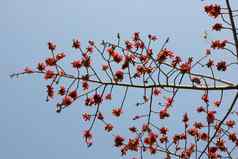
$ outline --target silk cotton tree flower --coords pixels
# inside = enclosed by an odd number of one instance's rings
[[[236,125],[238,116],[237,108],[238,90],[237,82],[225,80],[230,70],[235,69],[238,63],[238,30],[237,23],[238,11],[231,6],[231,0],[220,0],[225,4],[207,4],[210,0],[206,0],[203,10],[214,22],[209,28],[216,34],[223,32],[228,36],[210,40],[207,47],[199,59],[192,57],[184,58],[172,48],[168,48],[169,38],[163,41],[161,37],[151,34],[144,37],[140,32],[134,32],[129,39],[122,40],[118,33],[116,42],[103,41],[99,44],[90,39],[86,45],[78,38],[73,40],[71,45],[77,57],[71,61],[66,61],[70,53],[58,52],[59,46],[52,41],[48,42],[48,48],[50,55],[32,67],[27,67],[20,72],[12,74],[11,77],[26,75],[41,75],[46,83],[47,101],[58,100],[55,105],[57,113],[61,113],[65,110],[77,105],[78,100],[83,102],[87,111],[82,113],[82,120],[90,126],[82,133],[83,139],[89,148],[96,140],[93,135],[98,132],[94,131],[95,124],[100,122],[104,132],[113,136],[112,143],[124,157],[129,154],[137,155],[142,159],[149,155],[153,158],[164,158],[169,159],[176,158],[187,159],[191,158],[198,159],[209,158],[209,159],[232,158],[238,157],[238,130]],[[178,119],[176,110],[181,109],[181,105],[177,104],[179,95],[187,91],[198,93],[199,106],[192,101],[190,103],[195,112],[184,110],[182,117]],[[124,124],[131,135],[126,132],[116,131],[118,126],[116,122],[109,120],[114,119],[120,121],[130,113],[134,113],[130,121]],[[179,130],[175,130],[172,124],[163,125],[171,119],[176,121],[176,125],[181,125]],[[224,96],[231,93],[235,95],[226,101]],[[131,109],[133,105],[127,104],[128,100],[133,101],[135,107]],[[69,63],[71,71],[64,64]],[[116,118],[108,118],[109,114]],[[140,98],[135,97],[140,94]],[[135,94],[131,93],[136,90]],[[200,118],[193,117],[200,116]]]

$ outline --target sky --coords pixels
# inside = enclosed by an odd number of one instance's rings
[[[62,159],[67,158],[74,159],[82,158],[86,159],[103,158],[120,158],[120,153],[117,149],[113,148],[113,142],[111,137],[105,134],[100,126],[95,126],[95,143],[89,150],[84,143],[82,137],[82,132],[86,126],[81,119],[80,103],[68,110],[64,111],[60,114],[55,114],[54,103],[45,103],[45,81],[35,76],[28,76],[17,79],[10,79],[9,74],[20,71],[26,66],[34,66],[34,64],[48,55],[47,42],[52,41],[56,43],[59,48],[66,51],[70,50],[72,39],[78,38],[84,43],[92,39],[99,43],[102,39],[111,41],[115,40],[116,34],[120,33],[123,39],[130,38],[133,32],[139,32],[145,36],[150,33],[158,35],[162,39],[170,38],[169,47],[177,52],[181,55],[186,57],[190,55],[196,56],[203,53],[203,49],[207,47],[207,42],[203,40],[202,36],[204,31],[208,29],[212,21],[203,12],[203,7],[204,3],[198,0],[186,0],[180,1],[168,0],[164,1],[158,0],[102,0],[98,1],[94,0],[20,0],[0,0],[0,39],[1,43],[0,48],[1,52],[0,67],[1,72],[0,85],[1,89],[0,112],[0,158],[9,159],[17,158],[22,159],[40,159],[44,158],[55,159]],[[189,105],[190,102],[183,97],[180,104]],[[130,97],[128,102],[132,102],[134,99]],[[238,2],[233,2],[235,6],[238,6]],[[128,122],[125,119],[121,121]]]

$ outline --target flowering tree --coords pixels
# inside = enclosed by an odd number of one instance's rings
[[[23,75],[29,75],[33,74],[40,75],[48,82],[47,87],[47,101],[57,97],[56,112],[59,113],[75,104],[76,100],[80,99],[84,101],[86,107],[94,108],[94,112],[84,112],[82,115],[83,120],[90,123],[88,129],[84,131],[83,136],[86,144],[90,147],[93,142],[93,128],[97,121],[103,122],[105,131],[112,134],[114,138],[114,146],[120,149],[122,155],[126,155],[130,152],[138,152],[139,158],[143,158],[145,153],[163,155],[166,159],[173,158],[194,158],[198,159],[203,158],[234,158],[237,154],[238,139],[235,119],[238,114],[234,109],[238,98],[238,86],[236,82],[227,81],[224,74],[226,73],[228,68],[232,68],[238,64],[238,42],[236,22],[236,17],[238,17],[238,10],[232,10],[229,0],[224,0],[226,5],[222,7],[218,4],[210,4],[204,6],[204,11],[210,17],[221,21],[212,25],[212,30],[219,32],[228,30],[233,40],[212,40],[209,47],[201,57],[197,61],[192,57],[184,59],[170,49],[166,47],[169,42],[169,38],[162,42],[156,35],[149,35],[143,39],[139,32],[134,32],[131,39],[122,41],[119,33],[115,43],[103,41],[98,45],[91,39],[85,49],[79,39],[74,39],[72,46],[77,51],[78,57],[69,63],[73,70],[67,71],[65,65],[66,53],[61,53],[56,50],[56,45],[52,42],[48,42],[48,48],[51,55],[42,62],[38,63],[35,69],[29,67],[25,68],[23,72],[11,74],[11,77],[17,77]],[[129,130],[133,137],[127,137],[120,134],[114,134],[115,125],[107,120],[102,109],[103,103],[111,101],[115,98],[123,98],[120,104],[111,110],[112,115],[120,119],[121,115],[126,111],[131,111],[124,106],[130,90],[143,91],[142,99],[136,103],[137,108],[143,108],[145,113],[141,114],[139,113],[131,119],[139,122],[138,126],[129,126]],[[202,116],[199,120],[190,118],[192,112],[184,112],[180,125],[184,127],[182,132],[171,132],[172,135],[169,134],[171,127],[158,125],[158,120],[166,120],[173,117],[170,113],[171,109],[176,109],[175,102],[176,95],[182,90],[194,91],[202,93],[201,100],[201,106],[196,107],[196,112]],[[232,91],[234,95],[231,101],[224,102],[224,94],[228,91]],[[227,59],[217,60],[217,56],[214,52],[221,52],[226,55]],[[118,97],[113,95],[117,88],[122,91],[123,95]],[[158,41],[160,49],[153,49],[152,45]],[[215,93],[220,95],[216,98],[209,95]],[[163,101],[158,104],[155,101]],[[208,37],[204,35],[205,40]]]

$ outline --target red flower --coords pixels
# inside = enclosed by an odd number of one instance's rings
[[[92,106],[94,103],[94,99],[92,98],[87,97],[85,100],[85,105],[88,106]]]
[[[58,93],[63,96],[63,94],[64,96],[66,91],[64,86],[60,86],[59,92]]]
[[[82,82],[83,91],[84,90],[88,90],[89,89],[89,85],[88,82],[84,81],[86,82]]]
[[[191,62],[184,62],[186,63],[182,63],[180,66],[180,71],[183,73],[189,73],[191,69]]]
[[[122,146],[124,141],[124,138],[118,135],[117,135],[114,140],[115,146],[118,147]]]
[[[47,85],[47,92],[49,97],[52,98],[53,98],[54,94],[54,90],[52,86],[51,85]]]
[[[123,58],[119,53],[120,52],[118,52],[114,50],[112,54],[113,59],[116,63],[120,63],[121,62]]]
[[[160,129],[160,133],[166,135],[168,131],[168,128],[164,127],[163,127],[161,128]]]
[[[37,68],[39,71],[44,71],[46,67],[47,66],[43,63],[38,63]]]
[[[212,29],[216,31],[220,31],[223,27],[222,24],[218,23],[217,23],[213,25],[212,28]]]
[[[215,18],[219,17],[217,16],[220,15],[221,11],[221,9],[219,5],[215,4],[216,5],[208,5],[204,7],[205,12],[210,16]]]
[[[165,117],[169,117],[170,116],[166,109],[164,109],[159,112],[160,118],[160,119],[164,119]]]
[[[83,113],[83,114],[82,117],[83,115],[83,120],[86,121],[90,121],[91,115],[90,114],[86,112],[87,113]]]
[[[205,109],[201,106],[197,108],[197,111],[198,113],[205,112]]]
[[[73,100],[73,98],[69,96],[65,96],[63,99],[62,105],[68,106],[72,104]]]
[[[55,66],[57,61],[55,58],[51,57],[52,58],[47,58],[45,61],[45,63],[49,66]]]
[[[83,66],[87,68],[91,66],[92,64],[92,60],[91,62],[90,57],[84,57],[82,60],[82,62]]]
[[[80,41],[78,40],[73,40],[73,44],[72,47],[76,49],[79,49],[80,47]]]
[[[105,71],[110,67],[106,64],[103,64],[102,66],[102,70]]]
[[[71,91],[68,95],[69,96],[75,100],[78,96],[77,94],[77,90],[75,90]]]
[[[208,94],[206,93],[200,98],[206,103],[210,102],[209,101]]]
[[[181,120],[185,123],[187,123],[189,120],[188,114],[186,112],[183,117],[183,120]]]
[[[114,76],[114,79],[116,82],[121,81],[123,80],[124,76],[123,77],[124,74],[122,69],[118,69],[120,70],[117,70]]]
[[[235,142],[237,140],[237,136],[236,133],[234,133],[230,132],[228,136],[229,140],[232,140],[230,141]]]
[[[147,135],[149,136],[144,139],[144,143],[151,146],[155,143],[156,143],[158,136],[158,135],[152,132],[151,132]]]
[[[212,41],[211,48],[216,49],[224,49],[226,45],[227,41],[228,40],[219,41],[221,40],[214,40],[216,41]]]
[[[229,128],[233,128],[235,124],[235,121],[233,120],[228,120],[227,119],[226,124]]]
[[[129,130],[133,133],[135,133],[137,130],[137,128],[135,127],[130,127]]]
[[[48,42],[48,49],[52,51],[54,51],[56,49],[56,45],[51,42]]]
[[[142,129],[143,132],[147,132],[145,131],[149,132],[151,131],[151,130],[148,124],[143,124]]]
[[[206,64],[208,68],[210,68],[214,65],[214,61],[210,59],[209,60],[207,64]]]
[[[160,63],[164,62],[168,57],[171,58],[175,56],[175,52],[174,54],[172,51],[165,49],[164,49],[158,53],[157,56],[157,61]]]
[[[105,97],[106,100],[111,100],[112,98],[112,94],[110,93],[108,93]]]
[[[222,62],[218,62],[216,66],[218,71],[226,71],[227,67],[226,62],[224,61],[220,61]]]
[[[92,132],[91,134],[90,130],[86,130],[86,132],[85,130],[83,135],[85,139],[85,141],[89,146],[93,143],[91,142],[92,136]]]
[[[149,151],[151,154],[155,154],[157,152],[157,148],[152,146],[149,146]]]
[[[203,132],[199,134],[200,139],[204,141],[207,141],[208,137],[208,134]]]
[[[58,61],[62,59],[66,56],[64,53],[60,53],[56,55],[57,62]]]
[[[192,125],[196,128],[200,129],[205,126],[200,122],[196,122]]]
[[[140,38],[140,34],[139,36],[140,32],[134,32],[133,35],[133,41],[138,41]]]
[[[44,79],[48,80],[49,79],[53,78],[55,75],[53,71],[49,70],[48,69],[45,73]]]
[[[110,124],[106,124],[105,129],[104,127],[105,131],[109,132],[112,131],[113,127],[113,125],[109,123]]]
[[[104,117],[100,111],[97,115],[97,119],[102,120],[104,120]]]
[[[159,88],[154,88],[153,94],[156,96],[160,95],[161,92]]]
[[[141,141],[137,138],[133,139],[129,139],[127,146],[128,149],[132,151],[138,151],[139,146],[140,142],[138,141]]]
[[[77,69],[81,67],[82,65],[82,64],[81,60],[76,60],[71,63],[73,66],[73,68],[77,68]]]
[[[95,104],[101,104],[101,103],[103,100],[100,94],[96,93],[95,93],[93,97],[94,103]]]
[[[163,136],[159,138],[161,139],[159,139],[161,143],[165,143],[168,142],[168,137],[165,135],[161,135]]]
[[[217,112],[213,111],[208,111],[207,116],[207,120],[209,123],[213,123],[215,119],[215,113]]]
[[[198,136],[198,129],[193,127],[193,128],[188,129],[188,133],[192,136]]]
[[[221,101],[220,100],[216,100],[212,103],[217,107],[219,107],[221,103]]]
[[[123,113],[121,108],[116,108],[112,110],[112,114],[117,117],[118,117]]]

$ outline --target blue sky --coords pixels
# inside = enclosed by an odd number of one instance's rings
[[[59,48],[66,51],[70,50],[72,39],[76,38],[80,38],[82,42],[86,42],[91,39],[96,41],[107,40],[111,41],[115,39],[115,35],[119,32],[124,39],[129,38],[133,32],[137,31],[145,35],[149,33],[156,34],[163,39],[170,37],[169,47],[185,57],[191,55],[197,56],[202,53],[207,44],[202,38],[203,31],[207,29],[211,23],[210,19],[203,12],[203,3],[198,0],[186,0],[180,1],[168,0],[164,1],[152,0],[102,0],[98,1],[94,0],[42,0],[38,1],[34,0],[6,0],[0,2],[0,27],[1,33],[0,37],[1,43],[0,47],[1,53],[0,65],[1,71],[0,85],[2,90],[0,104],[1,108],[0,115],[0,158],[9,159],[17,158],[22,159],[39,159],[43,158],[58,159],[68,158],[72,159],[81,158],[87,159],[100,158],[120,158],[119,152],[113,148],[112,138],[104,133],[100,126],[95,126],[96,137],[95,135],[96,143],[89,150],[84,144],[81,136],[82,131],[85,127],[81,120],[81,114],[80,107],[74,107],[57,115],[54,110],[54,104],[44,102],[45,98],[45,82],[39,78],[30,76],[12,80],[9,78],[9,74],[19,71],[26,66],[32,66],[41,59],[48,56],[47,43],[50,40],[56,42]],[[129,101],[134,100],[130,97]]]

